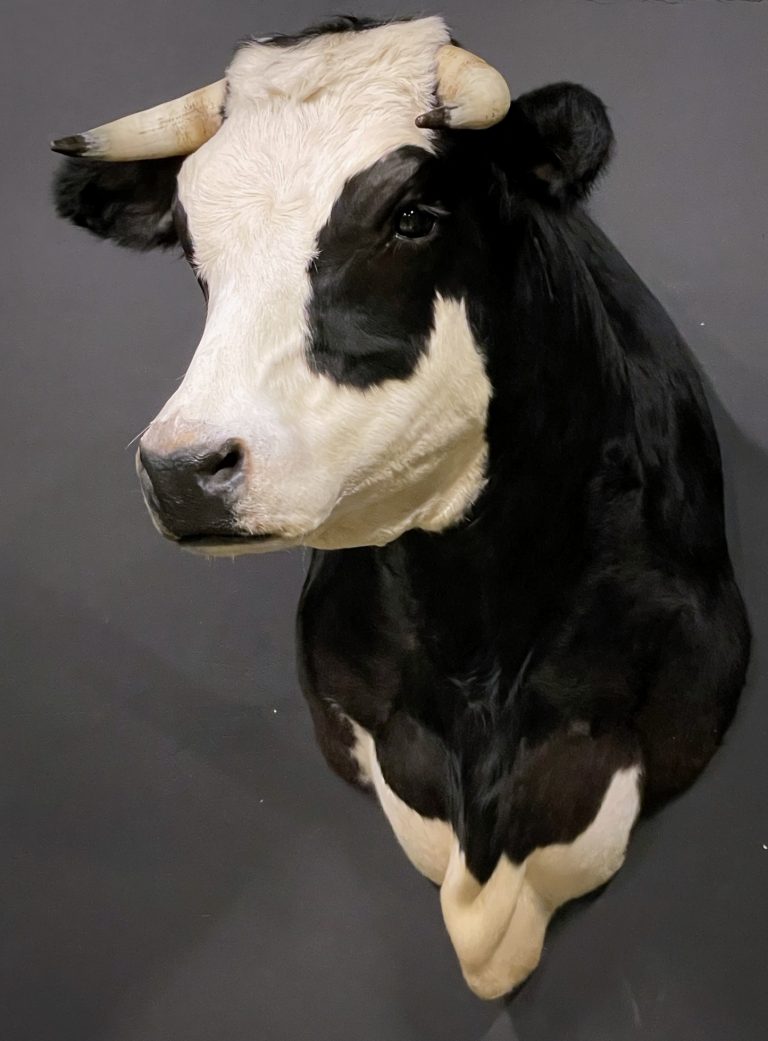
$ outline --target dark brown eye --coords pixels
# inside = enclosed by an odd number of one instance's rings
[[[395,216],[395,229],[397,234],[405,238],[414,239],[423,238],[429,235],[436,223],[436,215],[418,206],[410,205],[400,210]]]

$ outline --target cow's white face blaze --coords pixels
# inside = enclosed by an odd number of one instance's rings
[[[266,542],[207,546],[206,552],[251,551],[299,543],[326,549],[386,543],[412,527],[438,531],[460,518],[483,486],[486,453],[485,426],[491,389],[460,298],[434,290],[430,298],[431,318],[409,372],[381,379],[340,379],[313,361],[315,295],[322,291],[312,274],[327,261],[318,241],[349,181],[404,150],[427,157],[433,148],[430,133],[415,126],[415,118],[432,105],[436,54],[448,36],[441,19],[431,18],[355,32],[324,35],[289,46],[249,43],[238,51],[229,69],[226,119],[216,135],[182,164],[177,195],[186,218],[194,265],[209,294],[205,331],[184,380],[145,434],[142,444],[150,451],[163,454],[233,440],[243,448],[244,474],[230,505],[234,534],[276,536]],[[365,250],[394,250],[388,264],[406,263],[417,242],[353,241],[337,264],[351,272],[367,261]],[[365,336],[366,293],[387,323],[387,288],[355,281],[355,314],[340,316]]]

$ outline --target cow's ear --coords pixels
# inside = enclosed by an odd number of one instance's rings
[[[604,104],[595,94],[583,87],[569,83],[558,83],[541,88],[521,96],[513,104],[505,121],[505,144],[508,151],[506,164],[512,177],[534,194],[557,203],[567,204],[585,197],[609,161],[614,145],[614,137]]]
[[[53,188],[55,205],[59,215],[103,238],[109,239],[122,246],[139,250],[171,247],[178,243],[172,211],[176,190],[177,174],[183,160],[180,156],[171,158],[124,162],[111,162],[88,159],[67,159],[62,162],[55,177]]]

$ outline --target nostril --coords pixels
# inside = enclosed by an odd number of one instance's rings
[[[198,469],[198,480],[201,486],[212,492],[217,493],[243,473],[245,459],[245,454],[243,446],[236,442],[230,442],[223,445],[220,450],[211,453],[199,460]]]
[[[209,471],[209,475],[213,476],[227,470],[233,471],[239,468],[242,461],[242,452],[237,448],[232,449],[218,461],[213,464]]]

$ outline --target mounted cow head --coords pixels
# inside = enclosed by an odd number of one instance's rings
[[[157,108],[54,143],[56,149],[82,158],[68,160],[57,181],[58,212],[104,237],[138,250],[181,244],[209,301],[206,329],[183,382],[143,435],[137,465],[147,504],[160,532],[190,548],[227,555],[299,544],[332,549],[389,542],[410,528],[440,531],[464,517],[487,480],[487,416],[494,391],[486,313],[489,293],[506,294],[501,278],[510,246],[501,231],[519,207],[534,205],[559,213],[586,191],[608,155],[612,135],[601,103],[584,89],[562,84],[511,102],[500,74],[451,43],[442,19],[426,18],[383,24],[344,19],[302,35],[247,42],[237,50],[224,81]]]

